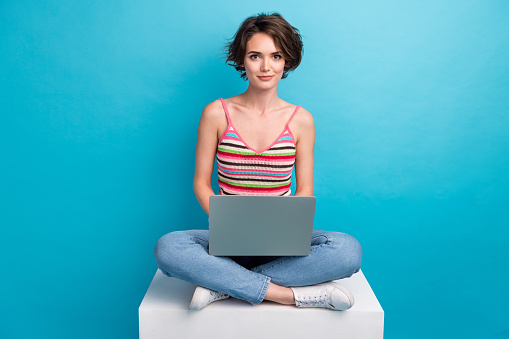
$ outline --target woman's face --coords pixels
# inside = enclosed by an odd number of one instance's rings
[[[276,85],[282,77],[285,64],[285,61],[280,52],[276,46],[272,37],[265,33],[255,33],[247,43],[246,48],[246,53],[243,64],[245,68],[247,77],[249,79],[250,85],[262,88],[270,88]]]

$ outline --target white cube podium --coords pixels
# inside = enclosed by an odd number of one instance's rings
[[[355,299],[355,305],[347,311],[338,311],[316,308],[299,308],[266,301],[254,306],[244,301],[231,298],[215,302],[199,311],[189,311],[189,305],[196,285],[177,279],[166,276],[158,269],[139,308],[139,329],[140,339],[197,338],[211,339],[220,338],[240,338],[244,339],[259,338],[310,338],[314,337],[356,339],[383,339],[384,312],[361,270],[349,278],[336,280],[351,291]]]

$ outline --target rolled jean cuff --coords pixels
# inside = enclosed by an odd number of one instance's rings
[[[262,302],[263,301],[269,285],[271,280],[271,278],[267,276],[266,276],[261,290],[258,299],[254,302],[249,302],[253,305],[256,305]]]

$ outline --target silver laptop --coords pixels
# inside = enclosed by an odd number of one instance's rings
[[[216,256],[304,256],[309,254],[316,201],[316,197],[302,197],[246,196],[210,196],[209,201],[209,254]]]

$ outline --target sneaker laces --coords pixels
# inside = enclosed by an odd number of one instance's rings
[[[213,301],[229,298],[229,295],[227,294],[222,293],[215,291],[210,290],[212,299],[211,297],[210,303],[211,302],[215,302]]]
[[[331,308],[332,306],[327,301],[328,293],[323,293],[325,294],[315,295],[309,295],[301,296],[298,298],[296,298],[296,305],[299,307],[324,307]]]

